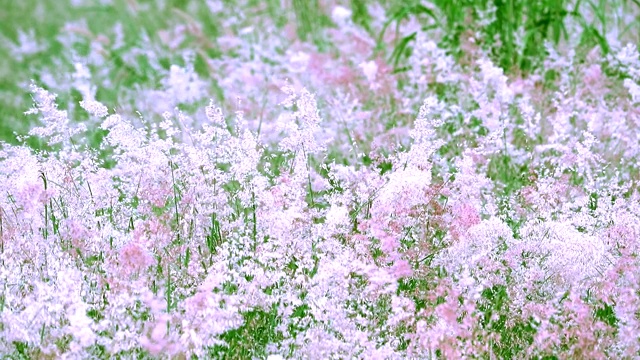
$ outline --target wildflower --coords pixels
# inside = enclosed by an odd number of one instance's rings
[[[362,70],[369,83],[373,83],[375,81],[378,70],[378,67],[375,61],[370,61],[366,62],[363,62],[358,65]]]
[[[333,21],[339,24],[343,24],[350,18],[352,14],[351,10],[348,9],[342,6],[338,5],[333,8],[332,12],[331,17]]]
[[[94,100],[80,100],[80,106],[90,114],[97,117],[102,118],[108,116],[108,110],[106,106],[99,102]]]
[[[125,274],[132,274],[144,270],[153,264],[153,259],[147,250],[143,249],[139,244],[131,242],[120,249],[119,255],[119,259],[121,267]]]
[[[624,81],[624,85],[628,90],[631,96],[633,103],[637,103],[640,102],[640,86],[632,80],[630,79],[625,79]]]
[[[290,70],[295,73],[301,73],[307,70],[309,63],[311,58],[310,55],[304,52],[298,51],[299,52],[291,53],[289,57]]]
[[[169,76],[164,81],[167,93],[170,95],[170,98],[178,103],[185,103],[189,104],[201,99],[206,95],[206,83],[200,79],[193,69],[189,67],[183,68],[173,64],[170,68]]]

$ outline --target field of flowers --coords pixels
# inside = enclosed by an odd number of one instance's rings
[[[583,1],[557,0],[201,0],[28,0],[7,2],[0,13],[0,357],[14,359],[162,358],[279,359],[640,359],[640,24],[640,3],[636,0]]]

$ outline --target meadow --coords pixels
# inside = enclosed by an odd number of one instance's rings
[[[0,357],[11,359],[525,359],[640,359],[640,17],[639,0],[201,0],[28,0],[7,2],[0,13]]]

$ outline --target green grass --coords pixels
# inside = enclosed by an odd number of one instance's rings
[[[567,42],[574,29],[567,26],[577,22],[581,45],[588,47],[599,46],[604,56],[612,50],[606,35],[612,30],[619,31],[623,39],[637,42],[640,37],[640,26],[637,20],[626,25],[617,15],[611,15],[613,9],[632,9],[636,11],[640,6],[637,0],[599,1],[536,0],[532,1],[512,0],[433,0],[430,8],[417,0],[396,3],[389,10],[389,19],[383,32],[388,28],[395,27],[412,17],[420,20],[423,29],[440,29],[443,33],[441,45],[458,59],[465,54],[462,44],[471,36],[476,37],[476,41],[484,50],[490,54],[493,61],[505,70],[512,73],[529,73],[538,68],[546,55],[545,42],[550,42],[555,45]],[[411,45],[415,38],[415,32],[399,39],[391,55],[391,61],[400,72],[403,68],[403,60],[411,51]]]

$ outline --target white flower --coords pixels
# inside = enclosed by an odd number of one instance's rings
[[[368,81],[371,83],[375,81],[378,70],[378,65],[374,62],[376,61],[369,61],[367,62],[363,62],[358,65],[362,70]]]
[[[108,116],[108,108],[104,105],[97,101],[85,100],[80,101],[80,106],[90,114],[94,116],[102,118]]]
[[[333,203],[327,212],[326,219],[327,225],[332,228],[337,228],[342,227],[348,225],[350,221],[348,209],[344,206],[338,205]]]
[[[292,72],[296,73],[300,73],[306,71],[310,59],[310,55],[304,52],[298,51],[299,52],[291,53],[289,56],[290,68]]]
[[[169,77],[165,81],[165,85],[167,89],[167,93],[170,94],[177,103],[192,103],[203,98],[206,94],[206,83],[200,79],[193,69],[186,68],[182,68],[176,65],[171,65]]]
[[[344,23],[350,18],[352,14],[351,10],[348,9],[342,6],[337,6],[333,8],[332,14],[331,16],[333,21],[339,24],[343,24]]]
[[[627,88],[631,96],[634,103],[636,102],[640,102],[640,86],[637,84],[632,80],[628,78],[624,80],[624,87]]]
[[[615,56],[618,61],[624,66],[630,66],[634,64],[638,61],[638,52],[636,47],[633,43],[628,43],[625,47],[620,50]]]
[[[18,44],[16,45],[8,41],[7,42],[7,46],[10,50],[14,58],[18,60],[22,60],[25,56],[29,56],[46,50],[46,46],[44,44],[37,42],[35,31],[32,29],[27,32],[24,32],[18,29]]]
[[[222,1],[218,0],[208,0],[206,3],[211,13],[214,14],[221,12],[224,10],[224,4]]]
[[[81,347],[87,347],[94,343],[96,338],[96,335],[90,327],[93,322],[86,314],[87,306],[84,304],[76,304],[73,312],[68,317],[70,325],[70,329],[72,332],[77,343]]]

